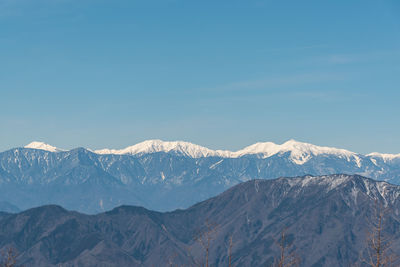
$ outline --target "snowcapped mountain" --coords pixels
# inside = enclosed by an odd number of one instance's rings
[[[400,154],[386,154],[374,152],[366,155],[372,159],[380,159],[386,162],[388,162],[396,160],[400,161]]]
[[[290,158],[297,164],[301,165],[307,162],[311,157],[325,154],[326,155],[332,155],[349,160],[352,159],[358,160],[357,154],[346,150],[328,147],[323,147],[297,141],[292,139],[280,145],[271,142],[259,143],[254,144],[236,152],[231,153],[233,157],[240,157],[246,155],[255,154],[260,155],[264,158],[267,158],[277,154],[287,153],[286,152],[290,153]]]
[[[41,142],[35,141],[30,143],[27,145],[23,147],[25,148],[36,149],[43,150],[51,152],[57,152],[66,151],[50,145],[43,142]]]
[[[257,155],[262,158],[267,158],[277,154],[280,154],[288,152],[290,153],[290,158],[297,164],[303,164],[308,161],[311,157],[325,154],[326,155],[332,155],[349,160],[347,161],[354,160],[358,161],[360,160],[357,153],[342,149],[318,146],[312,144],[301,142],[292,139],[280,145],[272,142],[259,142],[237,151],[219,150],[214,150],[188,142],[178,141],[168,142],[160,140],[148,140],[121,150],[107,149],[95,150],[94,152],[98,154],[112,154],[119,155],[128,154],[132,155],[153,153],[162,152],[168,153],[173,152],[185,156],[194,158],[209,157],[236,158],[242,157],[248,155]],[[387,154],[371,153],[371,157],[376,157],[380,156],[386,158],[392,158],[400,157],[400,154],[396,155]]]
[[[331,155],[351,161],[360,162],[359,154],[347,150],[330,147],[317,146],[312,144],[297,141],[292,139],[280,145],[272,142],[259,142],[237,151],[221,150],[214,150],[188,142],[180,141],[164,141],[157,139],[155,140],[147,140],[132,146],[127,147],[123,149],[110,149],[88,150],[101,155],[105,155],[109,154],[116,155],[139,155],[164,152],[165,153],[174,153],[178,155],[195,158],[210,157],[233,158],[237,158],[249,155],[256,155],[261,158],[267,158],[279,154],[289,153],[292,161],[297,164],[301,165],[307,162],[310,158],[321,155]],[[65,150],[57,148],[48,144],[41,142],[32,142],[24,147],[27,148],[38,149],[53,152],[60,152]],[[374,158],[379,158],[388,161],[400,158],[400,154],[384,154],[375,152],[364,156]]]
[[[160,140],[148,140],[138,144],[119,150],[111,149],[107,149],[95,150],[94,152],[98,154],[113,154],[117,155],[128,154],[134,155],[139,154],[144,154],[162,152],[168,153],[173,152],[186,156],[194,158],[221,156],[228,157],[230,152],[228,151],[217,151],[213,150],[194,144],[188,142],[178,141],[168,142]]]
[[[229,151],[213,150],[186,142],[166,142],[159,140],[149,140],[121,150],[102,150],[92,151],[81,147],[67,151],[39,142],[32,143],[23,148],[16,148],[0,153],[0,201],[6,201],[22,209],[51,203],[61,205],[67,208],[91,213],[109,209],[122,204],[140,205],[154,210],[171,210],[177,208],[184,208],[219,193],[236,184],[253,179],[267,179],[305,175],[356,174],[393,183],[400,184],[400,157],[375,153],[367,155],[359,154],[342,149],[322,147],[290,140],[280,145],[269,142],[254,144],[236,152]]]

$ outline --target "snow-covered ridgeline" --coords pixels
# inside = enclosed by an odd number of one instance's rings
[[[385,162],[388,161],[396,159],[400,159],[400,154],[387,154],[375,152],[365,155],[372,158],[380,158],[384,160]]]
[[[63,149],[61,149],[50,145],[43,142],[41,142],[35,141],[30,143],[27,145],[23,147],[25,148],[36,149],[43,150],[51,152],[57,152],[66,151]]]
[[[186,156],[189,156],[195,158],[214,156],[230,157],[229,156],[230,151],[213,150],[194,144],[188,142],[178,141],[169,142],[160,140],[148,140],[137,144],[120,150],[111,149],[107,149],[95,150],[94,152],[98,154],[143,154],[161,152],[178,152]]]
[[[303,164],[309,160],[312,156],[316,156],[324,154],[334,155],[338,157],[345,158],[350,161],[352,159],[356,160],[360,160],[359,159],[356,153],[347,150],[328,147],[317,146],[312,144],[300,142],[296,141],[292,139],[280,145],[271,142],[259,143],[254,144],[236,152],[233,152],[233,157],[239,157],[245,155],[252,154],[256,154],[261,155],[264,159],[277,154],[289,152],[290,154],[290,158],[297,164]]]
[[[166,142],[159,140],[149,140],[121,150],[112,150],[108,149],[96,150],[95,153],[102,154],[142,154],[160,152],[177,152],[187,156],[197,158],[201,157],[214,156],[229,158],[237,158],[246,155],[255,154],[265,158],[281,153],[290,152],[292,158],[299,164],[306,161],[312,156],[316,156],[322,154],[334,154],[340,157],[344,157],[348,158],[356,156],[357,154],[346,150],[327,147],[321,147],[306,143],[299,142],[294,140],[290,140],[280,145],[271,142],[257,143],[240,150],[234,152],[225,150],[213,150],[187,142],[180,141],[172,142]]]
[[[312,144],[300,142],[294,140],[290,140],[282,144],[276,144],[272,142],[264,142],[256,143],[238,151],[218,150],[214,150],[184,141],[175,141],[171,142],[159,140],[148,140],[120,150],[112,149],[90,150],[95,153],[100,154],[115,154],[120,155],[127,154],[132,155],[162,152],[175,152],[192,158],[211,157],[213,156],[227,158],[236,158],[248,155],[256,155],[262,158],[267,158],[278,154],[289,153],[292,161],[297,164],[303,164],[313,157],[320,155],[333,155],[337,157],[345,159],[348,161],[354,161],[358,164],[362,155],[343,149],[328,147],[317,146]],[[45,150],[55,152],[66,151],[41,142],[32,142],[24,148],[29,148]],[[400,154],[395,155],[389,154],[372,153],[365,156],[372,160],[380,158],[385,161],[400,158]]]

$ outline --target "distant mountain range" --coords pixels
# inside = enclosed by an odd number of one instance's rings
[[[308,176],[293,178],[282,178],[271,180],[254,180],[242,183],[215,197],[195,205],[188,209],[162,213],[147,210],[143,208],[128,206],[122,206],[107,212],[90,216],[68,211],[58,206],[46,206],[32,209],[16,214],[0,213],[0,248],[13,247],[19,251],[18,263],[29,266],[186,266],[194,266],[194,262],[204,261],[204,251],[194,237],[205,235],[208,223],[212,227],[210,247],[210,266],[228,266],[228,256],[229,240],[232,236],[232,266],[269,266],[279,254],[277,242],[284,228],[288,240],[291,245],[288,252],[295,252],[301,260],[301,266],[309,267],[330,266],[352,266],[362,258],[367,257],[368,235],[373,229],[369,223],[377,220],[375,213],[375,207],[385,207],[389,212],[385,213],[382,236],[386,238],[390,236],[392,249],[398,252],[400,248],[400,187],[355,175],[330,175],[317,177]],[[49,153],[47,160],[52,161]]]
[[[149,140],[121,150],[105,149],[93,151],[89,149],[78,148],[67,151],[41,142],[34,142],[22,148],[16,148],[0,153],[0,201],[4,201],[22,210],[47,204],[57,204],[69,209],[89,213],[101,212],[123,204],[143,206],[150,209],[162,211],[188,207],[195,203],[216,195],[236,184],[253,179],[268,179],[309,174],[314,175],[324,175],[340,173],[361,175],[398,184],[400,183],[400,155],[374,153],[366,155],[359,154],[342,149],[316,146],[291,140],[279,145],[269,142],[255,144],[235,152],[210,149],[186,142],[166,142],[159,140]]]
[[[12,213],[16,213],[22,211],[20,210],[19,209],[19,208],[12,204],[6,201],[0,201],[0,211]]]

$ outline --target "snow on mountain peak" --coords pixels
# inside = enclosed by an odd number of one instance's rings
[[[56,152],[65,151],[63,150],[50,145],[43,142],[34,141],[34,142],[29,143],[28,145],[24,146],[24,148],[28,148],[35,149],[43,150],[51,152]]]
[[[272,142],[259,142],[237,151],[219,150],[214,150],[188,142],[182,141],[164,141],[157,139],[144,141],[132,146],[127,147],[123,149],[113,149],[89,150],[98,154],[114,154],[121,155],[126,154],[131,155],[161,152],[169,153],[174,152],[184,156],[195,158],[208,157],[237,158],[248,155],[255,155],[261,158],[267,158],[276,155],[288,153],[290,160],[295,164],[300,165],[304,164],[314,157],[321,155],[330,155],[354,162],[360,167],[364,157],[368,157],[376,166],[376,161],[380,158],[385,162],[389,162],[395,159],[400,159],[400,154],[395,155],[391,154],[371,153],[364,156],[347,150],[330,147],[325,147],[297,141],[292,139],[287,141],[282,144],[276,144]],[[37,149],[55,152],[66,151],[44,143],[35,141],[25,146],[25,148]]]
[[[277,153],[279,153],[280,149],[281,146],[276,144],[272,142],[258,142],[243,149],[235,152],[232,152],[232,156],[235,157],[240,157],[249,154],[263,154],[264,158],[269,157]]]
[[[261,154],[265,158],[272,156],[276,154],[289,152],[291,160],[299,165],[303,164],[309,160],[312,156],[316,156],[322,154],[333,154],[340,157],[344,157],[348,159],[351,157],[358,158],[355,153],[343,149],[339,149],[330,147],[322,147],[307,143],[299,142],[292,139],[280,145],[271,142],[259,143],[254,144],[234,153],[238,156],[249,154]]]
[[[280,145],[270,142],[259,142],[244,148],[235,152],[224,150],[212,150],[192,143],[181,141],[164,141],[156,139],[158,140],[148,140],[120,150],[108,149],[96,150],[93,152],[100,154],[140,154],[160,152],[177,152],[183,155],[197,158],[211,156],[217,156],[227,158],[236,158],[248,155],[260,155],[264,158],[272,156],[276,154],[290,152],[290,159],[297,164],[303,164],[309,160],[312,156],[316,156],[322,154],[334,154],[340,157],[344,157],[349,160],[350,156],[356,159],[358,158],[355,153],[342,149],[326,147],[321,147],[306,143],[299,142],[292,139]]]
[[[177,152],[189,157],[197,158],[211,156],[219,156],[224,155],[224,151],[217,151],[213,150],[194,144],[188,142],[180,141],[172,141],[152,140],[148,140],[137,144],[120,150],[112,150],[108,149],[96,150],[95,153],[102,154],[140,154],[162,152]]]
[[[373,158],[381,158],[385,161],[391,160],[395,159],[400,158],[400,154],[387,154],[375,152],[371,153],[366,155]]]

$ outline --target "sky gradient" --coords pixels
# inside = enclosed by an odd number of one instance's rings
[[[379,152],[400,154],[400,2],[368,0],[304,1],[234,0],[209,1],[179,0],[78,0],[0,0],[0,151],[24,145],[34,140],[43,141],[65,149],[81,146],[95,149],[106,148],[122,148],[147,139],[180,140],[188,141],[214,149],[236,150],[259,141],[272,141],[278,143],[293,139],[320,145],[344,148],[360,153]]]

